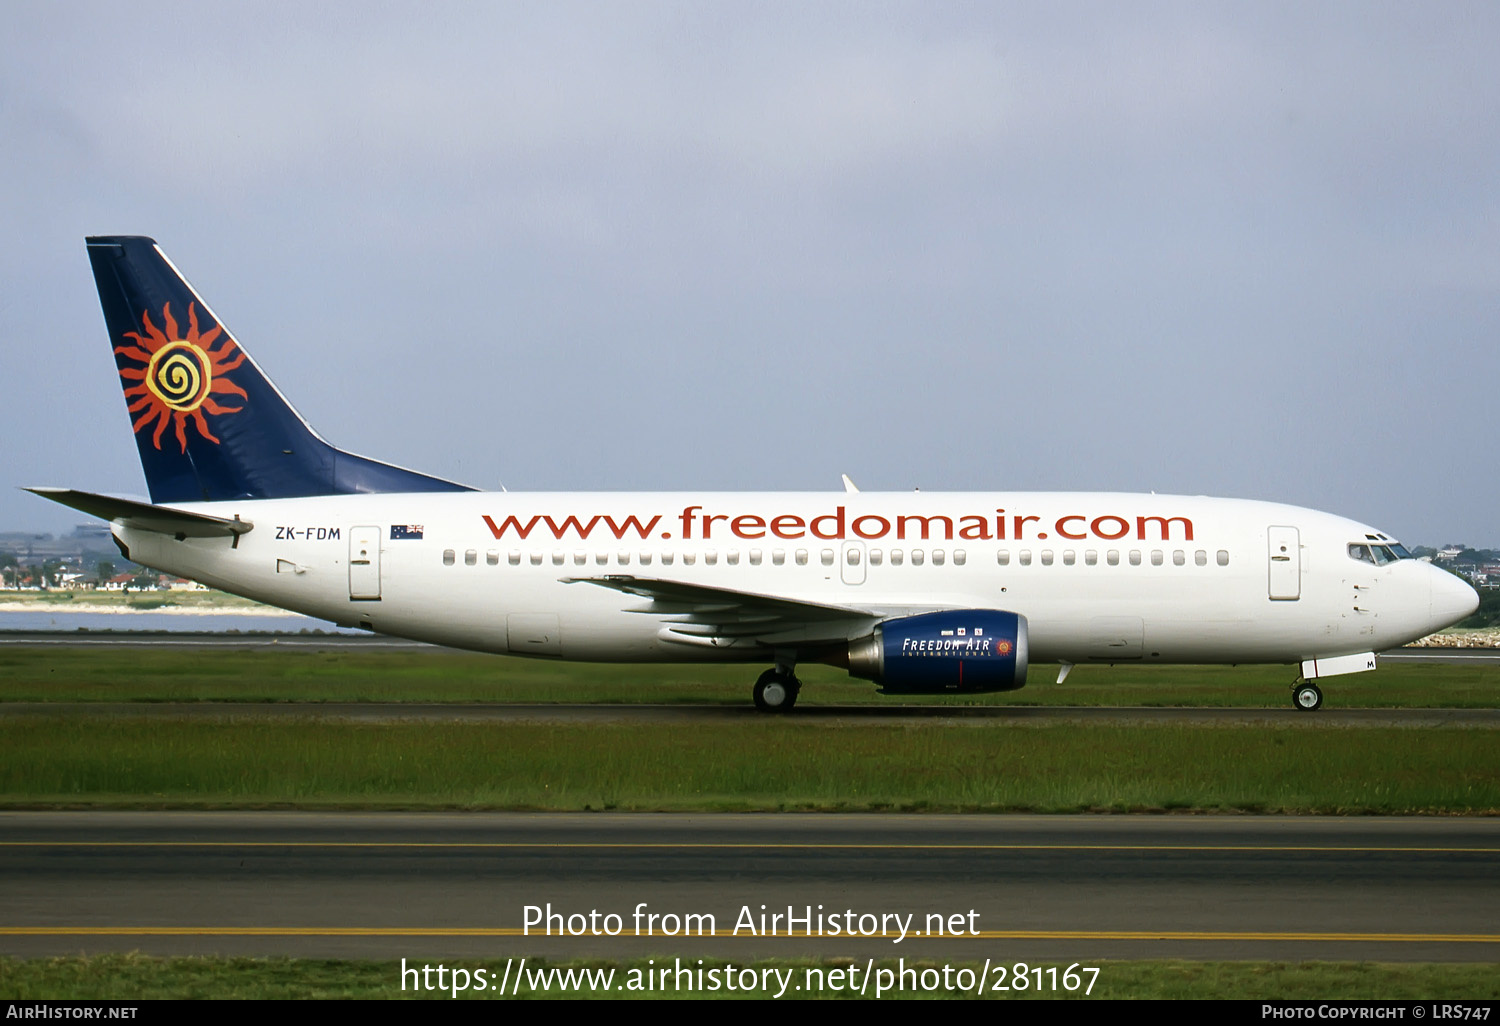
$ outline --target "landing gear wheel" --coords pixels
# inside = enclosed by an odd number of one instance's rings
[[[1293,690],[1293,704],[1297,709],[1308,712],[1315,711],[1320,708],[1323,702],[1323,695],[1317,684],[1307,682],[1295,686]]]
[[[761,675],[754,686],[753,697],[756,708],[763,712],[786,712],[794,706],[801,686],[796,677],[784,675],[772,668]]]

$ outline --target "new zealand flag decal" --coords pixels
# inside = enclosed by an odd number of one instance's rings
[[[422,540],[424,529],[423,525],[392,525],[390,531],[390,540]]]

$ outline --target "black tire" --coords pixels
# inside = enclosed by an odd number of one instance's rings
[[[1317,685],[1309,682],[1297,685],[1293,690],[1293,706],[1301,711],[1310,712],[1318,710],[1323,702],[1323,694]]]
[[[773,713],[780,713],[788,711],[794,706],[800,689],[800,683],[796,678],[780,674],[774,668],[761,674],[754,687],[753,696],[755,707],[762,712]]]

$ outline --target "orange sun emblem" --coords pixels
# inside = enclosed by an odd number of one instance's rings
[[[141,316],[146,335],[129,331],[124,337],[136,340],[138,346],[119,346],[113,351],[143,365],[122,367],[119,372],[125,384],[130,414],[141,413],[131,426],[138,434],[154,421],[153,445],[160,451],[162,435],[169,423],[175,423],[175,435],[184,454],[187,446],[186,424],[191,419],[201,437],[218,445],[219,439],[209,431],[204,414],[217,415],[239,412],[243,407],[221,407],[212,397],[213,393],[237,395],[248,399],[247,392],[223,376],[241,365],[245,357],[231,338],[225,337],[219,324],[200,334],[195,304],[188,303],[188,330],[183,336],[167,302],[161,311],[165,330],[155,327],[147,310]],[[221,347],[215,352],[212,344],[221,340]]]
[[[1007,640],[999,640],[996,645],[996,653],[1003,656],[1009,655],[1012,649],[1011,643]]]

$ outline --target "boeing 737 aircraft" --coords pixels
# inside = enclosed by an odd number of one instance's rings
[[[765,711],[790,710],[798,697],[798,663],[832,663],[895,694],[1004,691],[1024,686],[1030,662],[1061,663],[1059,681],[1078,663],[1286,663],[1301,668],[1291,692],[1298,709],[1320,708],[1320,678],[1375,668],[1374,654],[1448,626],[1477,608],[1477,593],[1456,577],[1416,559],[1383,531],[1341,517],[1287,505],[1219,498],[1103,493],[864,493],[852,486],[832,493],[488,493],[339,450],[315,434],[149,237],[89,237],[87,247],[152,503],[65,489],[35,488],[37,494],[104,519],[127,559],[240,595],[345,625],[459,648],[553,659],[644,662],[733,661],[770,664],[753,687],[754,702]]]

